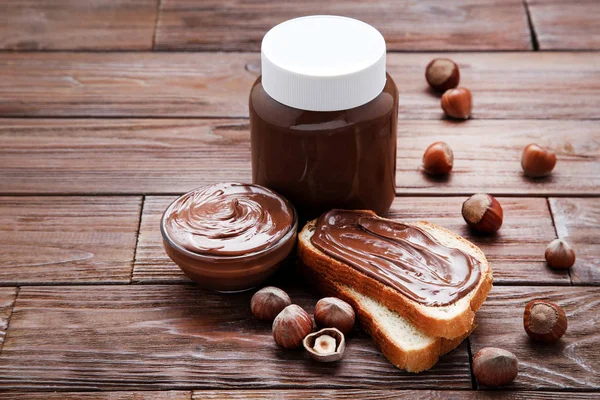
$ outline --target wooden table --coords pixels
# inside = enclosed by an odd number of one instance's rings
[[[600,397],[600,74],[600,2],[593,0],[458,0],[451,2],[428,0],[266,2],[257,0],[5,0],[0,13],[0,326],[0,397],[4,399],[106,399],[321,398],[428,398],[593,399]],[[290,352],[276,348],[268,326],[251,318],[248,294],[222,295],[198,290],[163,253],[157,221],[167,204],[177,195],[202,184],[228,180],[251,180],[247,94],[260,69],[259,44],[267,29],[286,18],[317,13],[355,16],[381,29],[390,49],[388,69],[400,89],[398,195],[390,215],[407,220],[427,219],[468,237],[485,251],[493,267],[496,284],[478,315],[478,327],[471,337],[426,373],[412,374],[395,369],[358,328],[350,334],[346,358],[335,366],[312,362],[302,351]],[[442,52],[459,63],[464,84],[475,94],[473,118],[460,124],[443,119],[438,98],[428,91],[423,77],[425,64]],[[558,344],[542,346],[529,341],[521,325],[524,304],[537,297],[562,304],[569,318],[569,331]],[[500,392],[479,389],[471,371],[472,355],[485,346],[499,346],[516,353],[521,364],[518,379]],[[497,195],[505,210],[504,226],[496,237],[476,237],[466,229],[459,210],[466,196],[478,191]],[[535,181],[524,178],[519,165],[522,148],[532,141],[556,150],[559,162],[551,177]],[[455,151],[455,170],[447,180],[431,180],[420,170],[422,151],[435,140],[447,141]],[[549,270],[544,261],[544,247],[555,237],[565,238],[577,248],[577,264],[569,271]],[[288,269],[271,281],[289,290],[293,300],[311,312],[319,296],[297,281]]]

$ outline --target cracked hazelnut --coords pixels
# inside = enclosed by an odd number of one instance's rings
[[[425,152],[423,158],[423,167],[426,173],[433,175],[442,175],[447,174],[452,170],[453,164],[453,153],[449,145],[444,142],[435,142],[428,147]]]
[[[522,155],[521,164],[525,174],[526,175],[533,178],[542,177],[549,175],[555,167],[556,161],[556,156],[554,152],[543,148],[535,144],[529,144],[524,150]]]
[[[556,239],[551,242],[548,245],[545,252],[545,258],[549,266],[553,268],[561,269],[565,269],[570,268],[574,265],[576,258],[575,252],[572,248],[568,243],[561,239]]]
[[[355,313],[351,305],[341,299],[334,297],[327,297],[318,301],[316,305],[314,315],[317,326],[321,328],[336,328],[346,335],[353,327],[355,320]]]
[[[499,230],[503,222],[503,210],[500,204],[493,196],[486,194],[475,194],[464,202],[462,208],[462,213],[463,217],[469,226],[475,230],[484,233],[493,233]]]
[[[459,85],[460,73],[458,65],[450,59],[446,58],[435,58],[427,65],[425,75],[427,81],[430,87],[435,91],[442,93],[449,89],[454,88]]]
[[[288,294],[284,291],[278,288],[270,286],[261,289],[252,296],[251,303],[251,311],[255,318],[265,321],[273,321],[276,316],[286,307],[291,304],[291,300]]]
[[[556,304],[541,300],[533,300],[527,304],[524,313],[524,327],[526,332],[532,340],[550,343],[559,340],[565,333],[568,325],[566,315],[563,309]]]
[[[461,87],[447,90],[443,95],[441,101],[441,106],[445,114],[451,118],[460,119],[467,119],[470,117],[472,109],[472,96],[470,91],[467,88]]]
[[[488,347],[480,350],[475,356],[473,360],[473,372],[479,383],[487,386],[494,387],[500,386],[508,384],[514,380],[518,374],[518,361],[515,355],[508,351],[498,348]]]
[[[317,332],[307,335],[303,341],[303,345],[313,359],[322,362],[329,362],[336,361],[342,358],[345,350],[345,339],[344,334],[335,328],[325,328]]]
[[[304,338],[312,332],[313,325],[312,320],[308,313],[298,305],[293,304],[284,308],[276,317],[273,322],[273,336],[276,343],[280,346],[287,349],[294,349],[301,346]]]

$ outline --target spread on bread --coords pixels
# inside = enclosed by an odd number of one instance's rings
[[[214,256],[240,256],[258,252],[272,246],[284,237],[291,229],[294,217],[291,207],[284,199],[273,192],[260,186],[237,183],[223,183],[204,187],[190,192],[176,200],[168,209],[164,218],[166,232],[172,241],[189,251],[198,254]]]
[[[476,258],[461,250],[445,246],[428,233],[418,227],[374,216],[371,212],[340,210],[334,209],[322,215],[318,220],[311,241],[314,246],[331,257],[347,264],[376,280],[395,289],[413,301],[429,306],[442,306],[452,304],[472,291],[477,285],[480,279],[480,263]]]

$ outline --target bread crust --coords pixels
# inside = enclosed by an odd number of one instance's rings
[[[397,367],[406,371],[416,373],[430,369],[435,365],[441,356],[456,348],[475,328],[474,323],[466,333],[454,339],[434,338],[429,345],[418,349],[406,349],[398,346],[373,317],[361,304],[361,303],[339,285],[322,276],[306,265],[300,264],[301,273],[307,279],[312,282],[317,289],[325,295],[338,297],[352,305],[357,313],[361,327],[372,339],[375,344],[389,361]]]
[[[394,289],[360,272],[356,269],[325,254],[315,247],[310,240],[314,232],[317,219],[306,224],[298,237],[298,255],[304,265],[330,281],[346,285],[364,295],[375,299],[408,320],[419,330],[433,337],[442,337],[448,339],[461,339],[472,329],[476,312],[486,298],[492,286],[493,279],[491,269],[482,251],[472,243],[450,231],[437,225],[427,222],[407,223],[425,230],[441,241],[446,242],[450,241],[461,247],[479,260],[482,266],[480,281],[473,291],[467,295],[467,300],[462,308],[454,311],[449,318],[439,318],[439,316],[428,314],[428,307],[413,301]]]

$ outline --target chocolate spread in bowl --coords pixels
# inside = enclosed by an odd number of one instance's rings
[[[462,250],[445,246],[427,232],[415,226],[377,217],[370,212],[362,211],[330,210],[318,219],[315,232],[311,239],[313,245],[326,254],[347,264],[370,277],[397,290],[415,302],[429,306],[442,306],[451,304],[462,298],[475,288],[479,281],[481,273],[481,266],[478,260]]]

